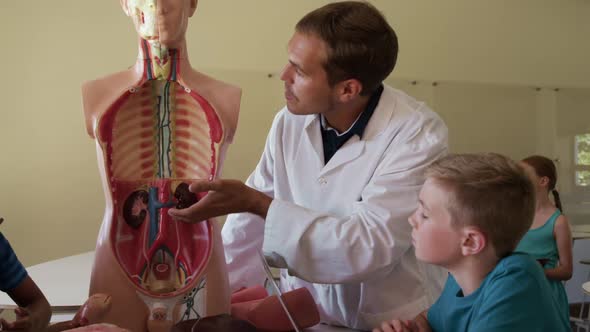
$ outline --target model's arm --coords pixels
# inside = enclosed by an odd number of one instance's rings
[[[566,217],[562,215],[556,221],[554,229],[554,236],[556,241],[559,257],[559,265],[552,269],[545,270],[545,274],[549,279],[558,280],[567,280],[571,279],[573,271],[572,237],[569,223]]]
[[[4,330],[43,331],[46,331],[51,316],[51,312],[49,304],[42,292],[31,278],[28,275],[16,288],[7,292],[19,307],[15,310],[17,318],[14,322],[9,323],[5,321],[1,322]]]

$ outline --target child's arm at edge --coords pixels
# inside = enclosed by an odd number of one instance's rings
[[[47,329],[51,316],[51,311],[49,303],[42,292],[31,278],[28,275],[17,287],[7,293],[15,302],[20,308],[16,309],[17,319],[14,323],[7,323],[3,320],[4,329],[9,328],[23,328],[28,331],[44,331]]]
[[[548,279],[557,280],[567,280],[571,279],[573,271],[572,237],[569,223],[566,217],[562,215],[556,221],[554,229],[554,236],[556,241],[559,257],[559,265],[552,269],[545,270],[545,274]]]

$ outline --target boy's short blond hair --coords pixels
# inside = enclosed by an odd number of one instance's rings
[[[451,154],[433,163],[426,172],[427,178],[432,178],[451,191],[447,206],[454,226],[476,226],[487,236],[488,242],[492,244],[498,257],[501,258],[513,251],[522,237],[529,229],[533,221],[535,205],[535,192],[532,184],[521,167],[510,159],[499,154],[487,153],[489,154]]]

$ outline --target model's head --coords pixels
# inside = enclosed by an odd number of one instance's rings
[[[120,0],[125,14],[131,18],[140,37],[151,42],[158,42],[163,46],[169,48],[178,48],[184,40],[184,38],[188,25],[188,20],[195,12],[197,5],[197,0]]]

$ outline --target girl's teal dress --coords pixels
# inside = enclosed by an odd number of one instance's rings
[[[518,245],[515,251],[524,252],[529,254],[542,263],[544,269],[552,269],[558,266],[559,256],[556,242],[553,234],[555,222],[561,214],[558,208],[542,227],[529,230],[524,236]],[[555,298],[557,302],[563,309],[563,313],[569,320],[569,305],[567,295],[562,281],[556,280],[548,279]]]

